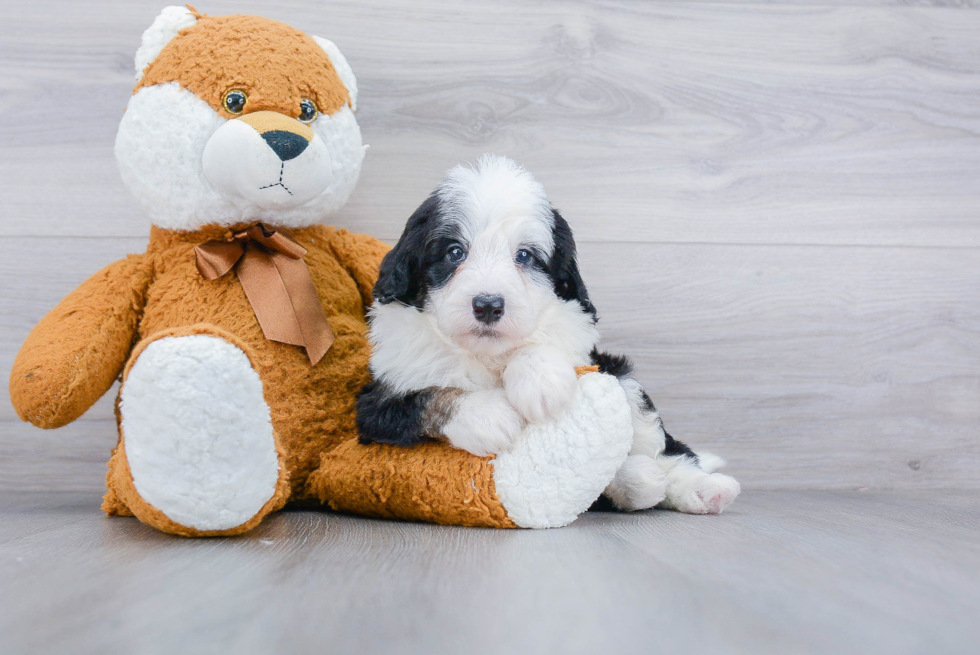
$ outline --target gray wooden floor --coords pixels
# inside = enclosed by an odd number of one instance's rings
[[[360,78],[359,121],[369,150],[355,196],[331,222],[391,240],[448,167],[489,150],[517,158],[539,177],[578,235],[584,272],[608,349],[629,352],[673,434],[725,456],[742,482],[755,488],[944,488],[952,483],[980,491],[980,36],[980,14],[969,1],[661,2],[654,0],[287,0],[199,0],[200,11],[259,13],[336,40]],[[63,296],[99,267],[145,246],[149,223],[121,183],[111,154],[115,131],[133,84],[132,61],[139,39],[165,0],[104,0],[98,3],[0,0],[0,280],[0,375],[4,376],[29,329]],[[78,423],[51,435],[21,425],[7,402],[0,402],[0,489],[91,489],[115,440],[110,397]]]
[[[336,652],[451,653],[976,653],[980,652],[980,112],[980,3],[967,0],[812,0],[671,2],[652,0],[198,0],[204,13],[260,13],[337,41],[360,79],[359,120],[370,151],[352,201],[330,222],[391,241],[448,166],[490,151],[513,156],[539,177],[578,235],[582,263],[607,347],[631,354],[673,433],[725,456],[746,492],[723,517],[692,517],[663,512],[586,516],[567,529],[545,532],[496,532],[383,522],[323,513],[291,512],[274,516],[247,538],[189,541],[163,536],[129,519],[108,520],[97,511],[107,457],[116,440],[111,393],[78,422],[48,433],[21,423],[0,393],[0,653]],[[134,49],[165,0],[0,1],[0,380],[29,330],[57,301],[98,268],[145,247],[149,224],[119,179],[111,153],[116,128],[132,87]]]
[[[162,535],[130,519],[107,519],[94,510],[98,497],[88,494],[0,493],[0,651],[7,653],[509,653],[670,653],[706,655],[717,653],[938,654],[976,654],[980,638],[980,502],[976,496],[949,492],[769,492],[749,492],[721,517],[696,517],[658,510],[634,515],[589,513],[568,528],[548,531],[496,531],[388,522],[316,512],[289,512],[275,515],[249,536],[225,540],[182,540]]]

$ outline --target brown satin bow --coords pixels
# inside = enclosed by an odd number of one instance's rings
[[[335,337],[327,320],[305,261],[306,249],[282,231],[273,231],[259,223],[243,231],[235,233],[225,240],[212,240],[195,247],[197,269],[205,279],[212,280],[221,277],[234,268],[266,338],[278,342],[305,347],[312,365],[316,364],[329,349]]]

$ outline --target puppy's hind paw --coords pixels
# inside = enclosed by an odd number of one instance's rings
[[[669,487],[667,503],[675,509],[684,513],[699,514],[719,514],[733,502],[740,492],[740,484],[732,477],[718,473],[706,474],[696,482],[685,489],[679,489],[680,485]]]
[[[641,454],[629,456],[617,472],[615,477],[603,493],[617,509],[624,511],[640,510],[654,507],[665,499],[667,484],[666,475],[653,458]]]

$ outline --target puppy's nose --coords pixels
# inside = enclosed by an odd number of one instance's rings
[[[261,134],[262,137],[271,148],[283,162],[288,161],[298,156],[305,150],[309,143],[303,136],[284,130],[273,130]]]
[[[479,321],[489,325],[498,321],[504,314],[504,297],[497,295],[480,295],[473,298],[472,305],[475,318]]]

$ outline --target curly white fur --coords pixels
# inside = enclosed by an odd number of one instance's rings
[[[442,432],[453,445],[479,455],[509,453],[516,443],[525,443],[527,432],[563,422],[576,411],[576,367],[589,365],[599,337],[584,289],[570,300],[557,294],[560,283],[554,257],[567,269],[574,246],[568,229],[559,237],[561,218],[554,212],[542,188],[528,172],[507,158],[486,156],[474,167],[454,167],[429,201],[439,201],[432,215],[409,226],[419,232],[402,236],[431,258],[413,265],[416,279],[406,286],[424,290],[424,301],[378,302],[370,309],[371,371],[392,397],[431,389],[454,389],[462,394]],[[665,454],[668,440],[660,418],[638,382],[625,372],[618,381],[630,409],[633,444],[630,456],[607,481],[606,494],[620,510],[644,509],[660,504],[690,513],[720,513],[740,492],[733,478],[713,472],[721,461],[706,455],[703,468],[693,454],[671,441],[674,451]],[[500,299],[503,314],[488,322],[474,303],[483,295]],[[454,247],[456,259],[444,261],[442,252],[430,253],[437,242],[447,258]],[[520,251],[534,252],[535,258],[529,264]]]
[[[203,531],[232,529],[250,520],[274,495],[280,471],[269,407],[264,400],[261,380],[243,351],[223,339],[205,335],[158,338],[144,349],[129,372],[121,390],[119,409],[127,459],[134,485],[142,498],[177,523]]]

